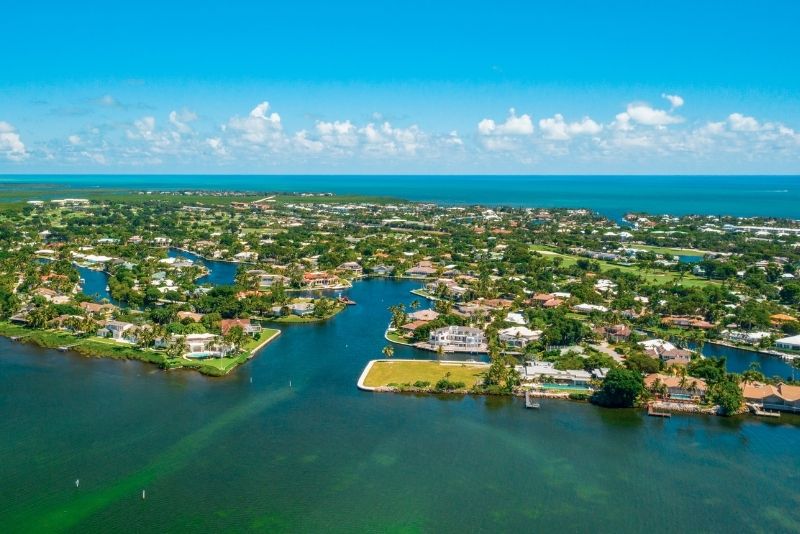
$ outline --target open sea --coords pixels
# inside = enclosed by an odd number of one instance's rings
[[[219,190],[246,190],[270,192],[329,192],[347,194],[396,197],[411,200],[456,204],[504,205],[534,207],[589,208],[616,220],[629,211],[640,211],[658,214],[668,213],[675,215],[696,214],[800,218],[800,176],[648,176],[614,175],[590,176],[432,175],[159,175],[0,175],[0,191],[12,191],[21,185],[42,184],[75,188],[118,188],[142,190],[206,189]]]

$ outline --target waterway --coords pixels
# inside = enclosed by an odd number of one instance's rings
[[[365,280],[346,293],[358,303],[324,324],[282,325],[283,334],[230,377],[214,379],[186,371],[164,372],[140,362],[96,360],[0,340],[0,524],[5,532],[106,532],[111,531],[210,532],[230,531],[299,532],[615,531],[620,532],[796,532],[800,527],[799,469],[800,420],[785,416],[775,421],[741,417],[683,416],[661,421],[636,410],[610,410],[572,402],[542,400],[542,410],[525,410],[520,399],[484,397],[443,397],[366,393],[354,386],[367,360],[380,357],[389,305],[413,300],[414,281]],[[395,358],[414,356],[415,350],[398,346]]]

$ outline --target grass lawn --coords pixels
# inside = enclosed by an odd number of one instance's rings
[[[309,323],[325,321],[333,317],[345,309],[346,305],[342,304],[338,304],[333,308],[332,312],[322,317],[317,317],[313,315],[303,316],[303,317],[292,314],[275,318],[269,318],[264,320],[277,323]]]
[[[703,256],[710,253],[710,251],[686,248],[677,248],[634,244],[636,245],[631,245],[631,248],[646,250],[659,254],[670,254],[674,256]]]
[[[489,366],[470,364],[442,364],[438,362],[426,361],[380,361],[374,363],[363,383],[369,387],[386,386],[390,384],[412,384],[417,381],[428,381],[433,385],[447,373],[451,373],[450,380],[457,382],[464,382],[468,388],[474,386]]]
[[[679,273],[670,271],[663,271],[657,270],[645,272],[636,267],[632,266],[620,265],[601,260],[591,260],[597,262],[600,266],[601,272],[607,272],[616,269],[636,275],[651,283],[669,284],[680,279]],[[553,252],[552,247],[548,247],[544,245],[532,245],[533,249],[544,253],[545,257],[553,258],[558,257],[562,259],[562,266],[570,266],[576,264],[582,257],[574,255],[564,254]],[[686,274],[679,284],[688,287],[700,287],[712,284],[717,284],[720,282],[697,277],[690,274]],[[691,255],[684,251],[682,255]]]
[[[405,344],[410,344],[414,342],[410,339],[406,338],[395,331],[388,331],[386,334],[386,338],[391,341],[396,343]]]

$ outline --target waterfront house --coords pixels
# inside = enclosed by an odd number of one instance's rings
[[[261,325],[256,323],[251,323],[250,319],[222,319],[220,322],[220,329],[223,336],[228,334],[231,329],[235,327],[241,327],[244,333],[247,334],[253,335],[262,331]]]
[[[436,320],[440,315],[439,313],[431,309],[424,310],[419,310],[414,312],[407,315],[408,318],[414,321],[427,321],[425,322]]]
[[[288,306],[292,314],[302,317],[308,316],[313,314],[315,306],[313,302],[307,302],[299,302],[293,303]]]
[[[669,397],[676,399],[682,399],[686,400],[705,397],[708,387],[706,382],[702,379],[687,376],[683,377],[657,373],[653,373],[644,378],[645,385],[648,389],[652,389],[660,384],[666,392]]]
[[[783,350],[800,351],[800,335],[793,336],[782,338],[775,341],[775,347]]]
[[[668,327],[672,326],[685,329],[693,328],[707,330],[714,328],[713,324],[706,321],[701,318],[695,317],[671,316],[662,318],[661,324]]]
[[[191,358],[225,357],[233,348],[219,341],[219,336],[209,333],[199,333],[197,334],[189,334],[184,336],[185,352],[184,357]],[[178,339],[178,336],[173,336],[173,339]]]
[[[486,352],[487,346],[485,333],[479,328],[471,327],[457,326],[453,325],[436,329],[430,332],[428,344],[435,350],[440,348],[446,352]]]
[[[416,320],[409,323],[403,325],[399,328],[402,330],[405,337],[412,337],[415,331],[419,328],[428,324],[430,321],[420,320]]]
[[[259,288],[263,289],[270,288],[274,285],[279,282],[285,286],[289,285],[291,281],[289,277],[277,274],[263,273],[258,275],[258,280]]]
[[[395,267],[383,264],[375,266],[371,269],[372,274],[379,276],[388,276],[392,275]]]
[[[95,315],[109,316],[116,308],[110,304],[103,304],[91,302],[82,302],[78,305],[86,312]]]
[[[800,386],[794,386],[781,383],[776,386],[757,382],[751,383],[745,382],[740,385],[743,395],[746,402],[756,404],[766,409],[770,409],[783,411],[800,412]]]
[[[582,369],[574,370],[562,370],[556,369],[554,362],[536,361],[532,361],[516,367],[522,379],[527,382],[551,383],[563,385],[582,387],[589,387],[592,379],[592,374]]]
[[[363,275],[363,268],[359,263],[355,262],[346,262],[341,264],[337,267],[337,271],[343,272],[355,277],[359,277]]]
[[[316,271],[312,272],[306,272],[303,276],[303,285],[308,288],[314,289],[318,289],[335,287],[338,285],[339,281],[338,277],[327,272]]]
[[[98,337],[110,338],[116,341],[121,341],[131,343],[135,342],[135,325],[131,323],[112,320],[107,320],[104,324],[97,332]]]
[[[411,277],[420,278],[424,278],[429,277],[436,274],[437,269],[429,265],[422,265],[422,262],[421,262],[415,266],[410,268],[405,271],[405,275]]]
[[[527,345],[540,339],[542,335],[542,331],[538,330],[532,330],[523,326],[515,326],[509,328],[503,329],[498,332],[498,338],[500,342],[508,346],[521,349],[526,347]]]
[[[250,262],[258,260],[258,253],[251,251],[243,251],[233,255],[234,260],[241,262]]]

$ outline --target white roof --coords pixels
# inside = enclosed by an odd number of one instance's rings
[[[520,325],[525,325],[526,323],[525,319],[521,313],[513,312],[509,312],[504,320],[507,322],[512,323]]]
[[[522,326],[517,326],[500,330],[497,334],[510,336],[512,337],[529,338],[538,337],[542,335],[542,331],[538,330],[532,330],[526,327]]]
[[[796,345],[800,345],[800,335],[794,335],[796,336],[792,336],[780,339],[777,340],[776,343],[789,344]]]

